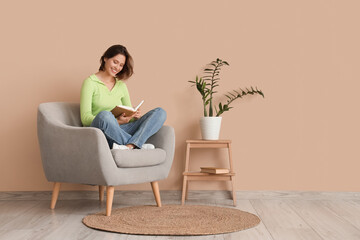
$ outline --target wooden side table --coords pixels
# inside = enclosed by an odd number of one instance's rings
[[[205,180],[226,181],[231,181],[232,189],[232,193],[233,203],[236,207],[236,195],[234,187],[235,173],[233,169],[233,165],[231,147],[231,140],[186,140],[187,147],[186,148],[186,153],[185,170],[183,174],[184,178],[183,178],[182,201],[182,205],[184,205],[186,199],[188,194],[188,181],[193,180]],[[230,167],[230,172],[225,174],[217,174],[203,173],[199,171],[195,172],[190,172],[189,170],[190,156],[190,152],[191,148],[205,148],[203,149],[212,148],[227,148],[228,150],[229,163]]]

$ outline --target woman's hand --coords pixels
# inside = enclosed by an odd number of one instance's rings
[[[135,115],[136,113],[133,114],[129,116],[125,116],[125,113],[122,113],[117,119],[117,120],[119,124],[119,125],[128,123]]]
[[[136,120],[140,118],[141,118],[141,116],[140,109],[138,109],[133,116]]]

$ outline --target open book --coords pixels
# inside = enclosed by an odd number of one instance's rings
[[[225,174],[230,172],[229,169],[225,168],[208,167],[207,167],[201,167],[201,172],[205,173],[220,174]]]
[[[144,100],[142,100],[138,105],[136,108],[134,108],[127,106],[119,105],[114,107],[111,111],[113,115],[117,118],[118,117],[123,113],[125,113],[125,116],[129,116],[135,113],[140,107],[143,104]]]

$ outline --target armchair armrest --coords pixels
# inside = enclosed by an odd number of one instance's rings
[[[164,163],[164,166],[167,170],[167,175],[171,167],[174,156],[175,148],[175,135],[174,128],[170,126],[165,125],[155,134],[149,138],[147,142],[153,144],[156,148],[160,148],[166,151],[166,159]]]
[[[104,173],[117,167],[114,162],[104,134],[99,129],[88,127],[79,127],[69,126],[57,121],[50,121],[39,113],[38,118],[38,136],[44,171],[48,181],[57,182],[66,182],[86,184],[102,185],[106,185],[106,177]]]

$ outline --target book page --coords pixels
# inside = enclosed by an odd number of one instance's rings
[[[135,111],[137,111],[143,103],[144,101],[143,99],[134,110]]]

